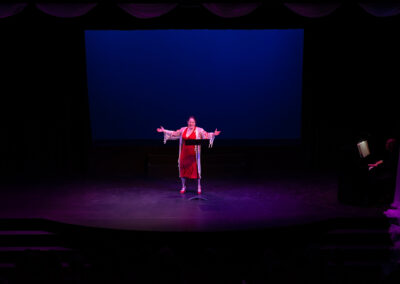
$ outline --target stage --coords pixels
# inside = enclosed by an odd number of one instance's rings
[[[262,178],[240,178],[202,179],[203,196],[208,200],[189,200],[198,194],[195,181],[189,182],[185,194],[180,194],[180,180],[176,177],[157,179],[120,177],[108,178],[60,179],[32,183],[5,185],[0,202],[0,219],[32,219],[36,218],[89,227],[138,231],[221,231],[259,229],[294,226],[341,218],[383,217],[382,208],[366,208],[340,204],[337,200],[337,179],[335,174],[325,173],[296,172],[278,173],[271,172]]]
[[[335,174],[299,172],[268,172],[263,178],[203,178],[202,188],[204,200],[189,200],[197,194],[195,181],[187,184],[187,193],[180,195],[180,180],[176,177],[154,179],[129,177],[64,179],[58,178],[40,182],[27,181],[5,185],[0,204],[0,275],[12,280],[16,268],[26,269],[46,261],[60,264],[59,272],[69,277],[78,276],[86,280],[81,283],[108,283],[116,281],[122,283],[243,283],[243,279],[252,283],[277,283],[297,281],[303,283],[331,283],[332,278],[341,284],[345,279],[352,283],[379,283],[385,272],[382,265],[392,265],[393,246],[389,232],[389,219],[384,216],[382,208],[360,207],[341,204],[337,201],[337,179]]]

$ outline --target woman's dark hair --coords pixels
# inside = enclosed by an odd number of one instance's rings
[[[188,120],[186,121],[189,121],[191,119],[195,120],[195,122],[197,122],[195,117],[193,116],[189,116]]]

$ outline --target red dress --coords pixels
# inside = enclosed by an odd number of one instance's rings
[[[198,173],[196,160],[195,145],[186,145],[184,140],[183,142],[182,140],[182,146],[180,154],[180,177],[196,179],[198,178]],[[189,137],[186,137],[187,132],[188,128],[186,128],[182,134],[182,138],[183,140],[192,139],[196,139],[196,129],[195,127]]]

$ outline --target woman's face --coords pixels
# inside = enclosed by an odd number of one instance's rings
[[[191,117],[188,121],[188,127],[190,128],[194,128],[196,125],[196,121],[192,118]]]

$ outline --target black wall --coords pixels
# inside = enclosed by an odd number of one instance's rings
[[[91,145],[85,72],[84,29],[223,28],[305,28],[303,126],[303,144],[297,147],[225,148],[216,154],[240,153],[252,168],[303,167],[318,169],[336,169],[340,148],[369,133],[379,146],[387,136],[398,135],[399,118],[395,98],[399,95],[400,31],[400,17],[376,18],[366,13],[354,4],[346,5],[330,16],[320,19],[308,19],[296,15],[278,3],[257,10],[249,16],[231,19],[218,18],[197,5],[180,7],[163,17],[145,20],[136,19],[111,4],[102,4],[87,15],[73,19],[62,19],[46,15],[31,6],[20,14],[0,21],[1,89],[1,105],[0,174],[1,178],[58,175],[84,175],[95,172],[122,172],[126,174],[146,174],[149,153],[176,155],[177,147],[128,147],[96,148]]]

